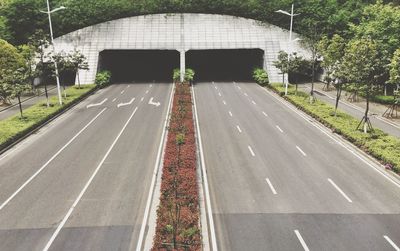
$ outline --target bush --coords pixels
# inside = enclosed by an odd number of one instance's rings
[[[185,72],[184,82],[192,82],[194,80],[195,72],[193,69],[187,68]],[[175,68],[173,72],[173,81],[176,82],[180,82],[180,70],[179,68]]]
[[[336,133],[341,135],[359,148],[377,159],[386,166],[390,166],[395,172],[400,173],[400,139],[375,128],[374,132],[368,134],[361,132],[363,131],[356,130],[359,120],[346,113],[339,111],[336,117],[334,115],[334,108],[333,106],[319,100],[316,101],[311,105],[306,97],[309,97],[309,94],[299,91],[298,90],[298,95],[294,95],[294,89],[292,85],[289,87],[288,96],[284,97],[301,110],[305,112],[326,126],[332,129]],[[284,93],[284,89],[281,84],[274,84],[270,87],[282,96]]]
[[[253,72],[253,78],[256,82],[262,86],[269,84],[269,79],[268,74],[265,70],[260,68],[256,68]]]
[[[102,71],[98,73],[97,74],[95,80],[95,84],[100,87],[103,87],[110,84],[111,82],[111,72],[107,71]]]
[[[390,105],[394,103],[395,102],[395,98],[396,97],[392,96],[377,95],[373,97],[370,99],[374,102],[382,104]]]

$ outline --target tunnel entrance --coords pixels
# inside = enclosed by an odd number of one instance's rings
[[[112,74],[112,82],[116,83],[121,82],[151,82],[155,81],[160,82],[171,82],[173,69],[179,67],[179,61],[180,59],[179,52],[174,50],[105,50],[99,53],[99,70],[109,70]]]
[[[253,69],[257,67],[262,68],[264,59],[264,51],[260,49],[222,49],[220,50],[191,50],[186,53],[186,66],[195,70],[196,74],[196,81],[253,81],[252,76]]]

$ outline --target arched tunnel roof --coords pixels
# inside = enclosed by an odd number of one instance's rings
[[[271,81],[280,81],[279,72],[273,65],[279,51],[288,49],[289,32],[276,26],[249,19],[225,15],[207,14],[153,14],[119,19],[102,23],[81,29],[59,37],[55,40],[56,50],[69,51],[75,49],[79,50],[88,58],[90,70],[81,74],[82,82],[87,83],[93,82],[97,71],[99,53],[104,50],[176,50],[180,51],[212,49],[260,49],[264,51],[264,65],[270,76]],[[304,55],[306,51],[297,42],[293,42],[290,49]],[[298,34],[293,34],[293,39],[297,38]]]

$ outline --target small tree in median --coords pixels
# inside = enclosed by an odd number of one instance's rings
[[[397,49],[394,54],[391,61],[390,66],[390,76],[389,83],[396,85],[396,91],[399,91],[400,89],[400,49]]]
[[[379,68],[374,67],[378,65],[379,55],[376,43],[372,40],[368,38],[363,38],[361,39],[352,40],[348,45],[346,49],[342,67],[343,73],[347,75],[348,80],[352,81],[356,87],[364,92],[366,97],[366,107],[364,116],[360,122],[356,129],[363,128],[365,133],[373,130],[368,114],[369,112],[370,99],[376,85]]]
[[[31,86],[27,83],[29,79],[29,70],[23,69],[25,68],[21,68],[9,75],[12,78],[9,80],[12,84],[12,97],[16,97],[18,100],[19,107],[20,113],[20,117],[22,120],[23,116],[23,113],[21,101],[21,95],[25,92],[31,89]]]

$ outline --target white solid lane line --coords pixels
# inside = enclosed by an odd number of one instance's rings
[[[309,251],[309,249],[303,238],[298,230],[294,230],[295,233],[302,246],[305,251]]]
[[[269,115],[264,112],[262,112],[265,117],[269,117],[267,116]]]
[[[105,161],[118,141],[121,136],[132,119],[138,109],[138,107],[136,107],[117,136],[100,162],[90,178],[80,193],[67,213],[61,222],[58,226],[56,230],[51,237],[47,244],[43,250],[43,251],[47,251],[50,247],[67,221],[75,208],[92,182]]]
[[[217,241],[216,237],[214,221],[210,196],[209,188],[209,184],[208,180],[206,163],[204,157],[204,153],[202,143],[201,130],[200,130],[198,114],[197,109],[197,105],[196,98],[195,89],[192,85],[193,94],[194,112],[196,120],[196,126],[199,142],[200,161],[202,170],[203,178],[206,203],[207,211],[209,222],[210,236],[212,249],[210,250],[217,251],[218,251]]]
[[[223,104],[226,105],[226,101],[224,100],[223,99]]]
[[[253,150],[249,145],[248,148],[252,156],[255,157],[255,154]]]
[[[282,134],[283,132],[283,131],[277,124],[276,127]]]
[[[237,129],[241,134],[242,132],[241,128],[237,125]]]
[[[386,235],[382,236],[386,239],[386,241],[395,249],[393,250],[400,251],[400,248],[387,236]]]
[[[232,118],[233,116],[233,115],[231,111],[229,111],[229,114]]]
[[[168,105],[167,112],[164,122],[163,130],[157,153],[156,161],[153,172],[153,175],[148,195],[145,209],[138,240],[137,244],[136,251],[141,251],[142,247],[145,237],[145,232],[148,227],[148,223],[153,196],[156,184],[156,180],[159,174],[160,163],[162,160],[162,155],[165,142],[165,136],[167,132],[168,121],[170,117],[171,108],[173,99],[174,89],[174,85],[170,94]]]
[[[274,195],[277,195],[277,193],[274,187],[269,179],[270,178],[266,178],[266,180],[271,190]]]
[[[116,98],[115,98],[111,101],[114,102],[118,99]]]
[[[91,104],[87,105],[86,109],[87,108],[94,107],[102,105],[109,99],[107,98],[105,98],[102,102],[94,104]]]
[[[256,103],[253,99],[252,102],[255,106],[256,104]]]
[[[308,156],[307,155],[299,146],[296,146],[297,150],[304,156]]]
[[[105,108],[100,112],[87,124],[76,134],[59,150],[37,171],[15,192],[4,202],[0,205],[0,211],[19,193],[37,176],[66,148],[84,131],[107,109],[108,108]]]
[[[329,177],[328,180],[336,190],[338,190],[341,195],[349,202],[352,203],[352,200],[341,190],[339,186],[337,186]]]

